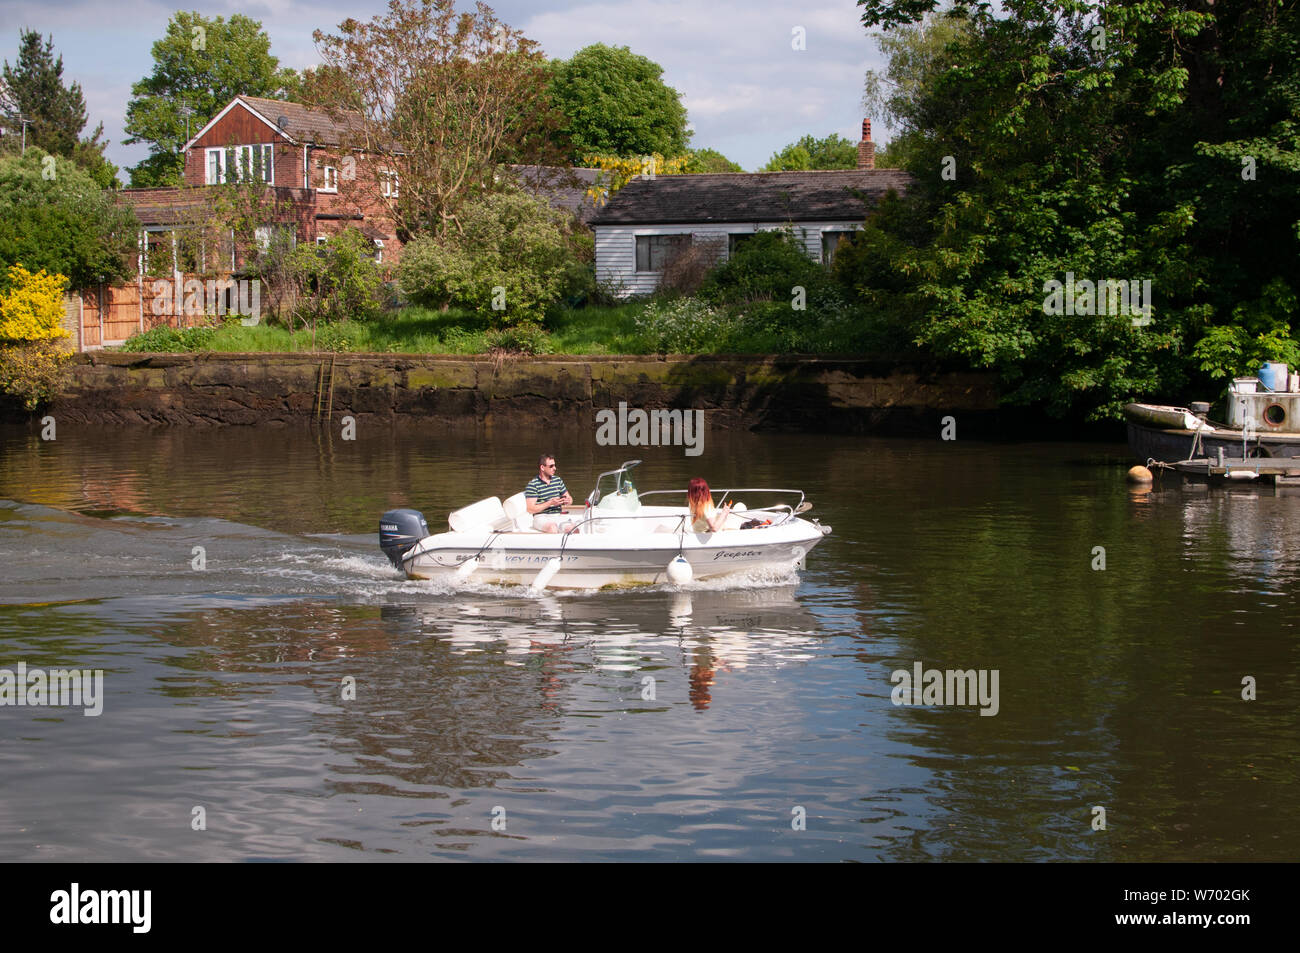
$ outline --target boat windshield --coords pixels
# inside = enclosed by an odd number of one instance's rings
[[[628,498],[634,505],[637,501],[637,493],[631,479],[629,471],[634,467],[640,465],[640,460],[625,461],[619,468],[602,473],[597,477],[596,486],[587,499],[587,504],[594,506],[598,504],[604,495],[616,495]]]

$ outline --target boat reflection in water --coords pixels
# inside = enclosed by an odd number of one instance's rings
[[[652,683],[684,671],[691,703],[699,710],[709,708],[718,674],[757,665],[783,665],[811,660],[815,643],[822,638],[815,615],[796,601],[794,582],[774,586],[640,591],[561,599],[552,596],[512,599],[484,599],[451,604],[389,604],[380,609],[383,620],[398,624],[408,635],[443,640],[455,654],[498,653],[504,666],[537,668],[553,674],[587,671],[610,673],[635,679],[642,703],[663,706]],[[550,697],[561,683],[557,680],[542,689]],[[617,614],[609,604],[611,598],[620,600]]]

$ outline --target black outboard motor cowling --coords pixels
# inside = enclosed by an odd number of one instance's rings
[[[380,520],[380,546],[396,568],[405,569],[402,559],[403,555],[430,534],[425,518],[420,512],[412,509],[397,509],[383,513]]]

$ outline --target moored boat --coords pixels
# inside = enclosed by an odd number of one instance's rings
[[[1274,390],[1258,378],[1237,378],[1228,388],[1225,423],[1209,420],[1209,404],[1193,404],[1190,408],[1139,403],[1128,403],[1124,409],[1130,449],[1139,461],[1172,462],[1209,457],[1268,458],[1300,458],[1300,386],[1293,375],[1281,374],[1275,380],[1279,383],[1290,378],[1290,386],[1281,383],[1283,390]]]

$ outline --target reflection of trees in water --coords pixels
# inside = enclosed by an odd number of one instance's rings
[[[1244,709],[1239,700],[1241,674],[1257,671],[1280,673],[1293,685],[1295,614],[1283,596],[1294,589],[1300,500],[1181,491],[1131,495],[1117,476],[1114,487],[1086,483],[1033,492],[1028,474],[977,505],[952,505],[941,519],[920,519],[900,509],[890,534],[920,537],[924,545],[902,546],[885,562],[896,585],[879,585],[886,598],[911,610],[892,616],[876,631],[891,634],[885,656],[865,660],[877,703],[889,706],[890,738],[902,745],[918,779],[863,798],[864,823],[880,822],[900,806],[918,829],[908,836],[891,835],[884,850],[891,859],[986,858],[991,845],[1015,845],[1016,858],[1245,859],[1260,817],[1247,803],[1274,817],[1280,804],[1295,805],[1300,721],[1292,710]],[[975,708],[892,708],[889,674],[918,660],[930,669],[999,669],[1001,712],[981,718]],[[1274,761],[1282,749],[1290,760],[1282,772],[1247,780],[1240,764]],[[1092,805],[1107,806],[1112,830],[1103,837],[1089,827]],[[1105,547],[1106,569],[1093,570],[1096,546]]]

